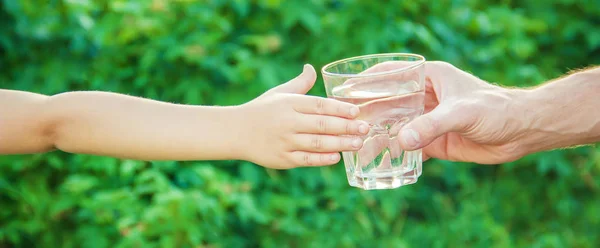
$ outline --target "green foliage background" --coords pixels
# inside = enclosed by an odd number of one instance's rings
[[[0,156],[0,247],[395,247],[600,247],[600,149],[592,147],[537,153],[513,163],[491,166],[427,161],[418,184],[394,190],[366,191],[348,187],[342,164],[326,168],[304,168],[285,171],[268,170],[244,161],[200,162],[147,162],[54,152],[38,155]],[[535,85],[574,69],[600,63],[600,2],[567,0],[540,1],[406,0],[377,1],[257,0],[248,1],[188,0],[3,0],[0,12],[0,88],[55,94],[70,90],[104,90],[187,104],[222,105],[241,104],[298,74],[305,62],[318,68],[331,61],[355,55],[389,52],[411,52],[425,55],[430,60],[446,60],[491,82],[513,86]],[[310,94],[324,95],[321,79]]]

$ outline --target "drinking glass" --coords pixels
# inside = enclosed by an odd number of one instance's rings
[[[342,101],[351,103],[359,106],[360,112],[358,119],[368,122],[370,126],[370,132],[362,137],[364,141],[363,146],[360,150],[342,153],[349,185],[367,190],[376,189],[390,189],[416,183],[421,174],[422,166],[422,150],[408,151],[402,150],[399,144],[398,133],[401,127],[423,113],[425,89],[423,72],[425,59],[422,55],[401,53],[389,53],[360,56],[344,59],[327,64],[321,70],[324,80],[327,96]]]

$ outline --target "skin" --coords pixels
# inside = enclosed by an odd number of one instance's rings
[[[561,78],[553,80],[533,89],[509,89],[490,84],[445,62],[426,62],[425,69],[426,94],[425,99],[425,114],[415,119],[403,127],[399,133],[399,142],[404,149],[411,150],[422,148],[425,156],[454,161],[464,161],[485,164],[498,164],[516,160],[530,153],[593,143],[600,141],[600,68],[594,68],[572,73]]]
[[[47,152],[56,149],[72,153],[91,154],[141,160],[216,160],[237,159],[250,161],[269,168],[286,169],[303,166],[319,166],[335,164],[341,159],[338,152],[358,150],[362,147],[362,141],[358,136],[368,133],[368,123],[354,119],[359,115],[359,109],[354,105],[330,99],[304,95],[314,84],[317,74],[312,66],[306,64],[302,74],[286,83],[272,89],[248,103],[238,106],[221,107],[180,105],[106,92],[70,92],[49,96],[20,91],[0,90],[0,154],[23,154]]]

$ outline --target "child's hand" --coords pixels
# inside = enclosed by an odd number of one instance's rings
[[[238,134],[242,158],[269,168],[286,169],[303,166],[320,166],[336,164],[340,159],[339,151],[350,151],[359,150],[362,146],[363,142],[359,135],[366,135],[370,129],[366,122],[354,120],[359,114],[359,108],[354,105],[331,99],[305,95],[315,83],[316,73],[313,67],[305,64],[302,74],[290,81],[272,89],[255,99],[241,106],[243,115],[241,119],[242,133]]]
[[[99,155],[130,159],[151,160],[213,160],[242,159],[251,161],[266,167],[282,169],[303,166],[315,166],[335,164],[340,160],[339,151],[358,150],[362,145],[362,140],[354,135],[366,134],[369,130],[367,123],[353,119],[359,115],[358,106],[329,99],[305,95],[315,82],[316,74],[313,68],[307,65],[300,76],[263,94],[254,100],[240,106],[216,107],[173,104],[107,92],[69,92],[52,96],[48,96],[19,91],[0,90],[0,138],[0,154],[17,154],[42,152],[58,149],[68,152]]]

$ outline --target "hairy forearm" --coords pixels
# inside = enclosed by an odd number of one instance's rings
[[[535,89],[523,91],[522,98],[517,100],[518,110],[525,122],[524,132],[520,141],[522,147],[529,153],[546,150],[594,143],[600,141],[600,68],[596,68],[576,73],[560,79],[555,80]]]
[[[101,155],[123,158],[146,160],[191,160],[236,159],[235,145],[232,141],[235,134],[236,107],[212,107],[179,105],[116,94],[100,92],[70,92],[49,97],[37,101],[35,111],[30,111],[29,115],[38,115],[35,132],[30,138],[42,140],[32,146],[20,146],[20,150],[13,149],[12,153],[28,153],[55,148],[68,152]],[[32,129],[21,129],[24,133],[29,134]]]

